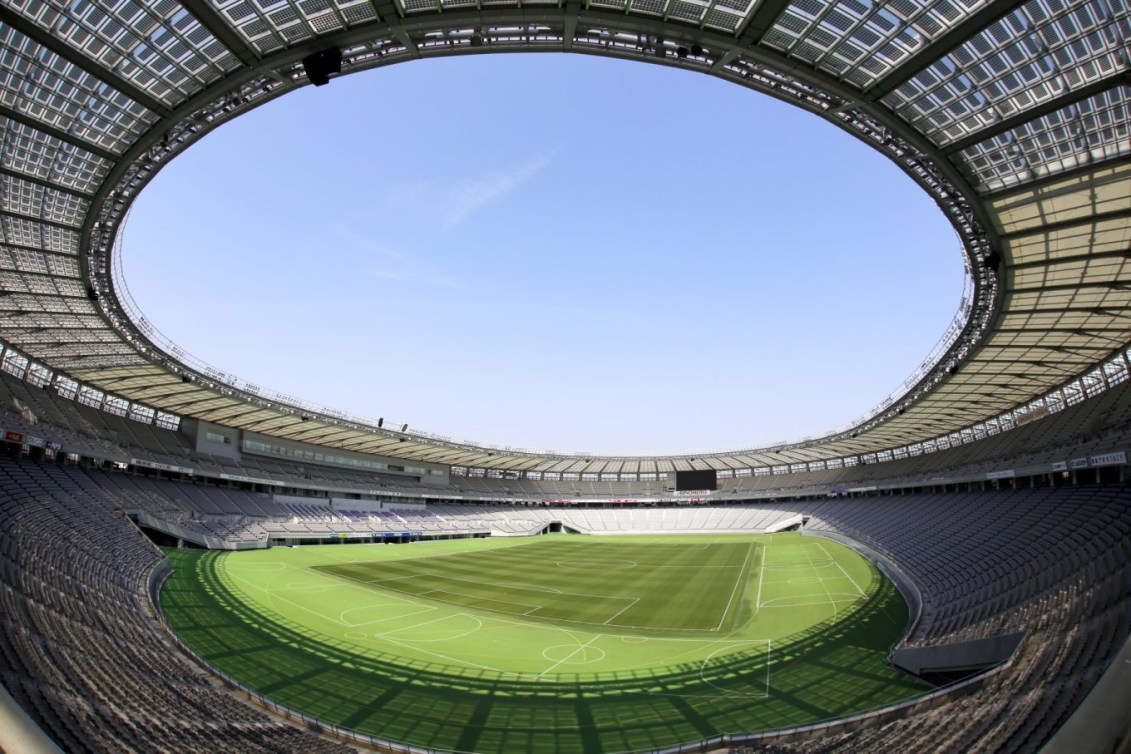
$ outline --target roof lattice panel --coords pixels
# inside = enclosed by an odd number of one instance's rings
[[[220,421],[240,428],[349,449],[466,466],[576,474],[661,474],[674,468],[779,469],[874,453],[921,442],[945,448],[947,436],[1011,410],[1097,364],[1131,340],[1131,112],[1131,7],[1123,0],[891,0],[595,0],[579,5],[543,0],[216,0],[192,4],[168,0],[6,0],[0,4],[0,339],[46,366],[159,410]],[[659,458],[563,456],[471,446],[425,435],[371,428],[340,412],[272,393],[187,357],[175,344],[158,345],[155,328],[116,293],[114,238],[136,194],[165,163],[212,129],[262,103],[307,83],[299,61],[312,51],[341,48],[344,73],[426,56],[500,50],[574,50],[668,64],[715,75],[801,106],[852,132],[893,160],[935,199],[966,243],[973,292],[951,338],[907,384],[905,390],[844,431],[780,447]]]

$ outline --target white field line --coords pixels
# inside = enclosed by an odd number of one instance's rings
[[[372,584],[376,585],[391,581],[410,579],[419,577],[422,574],[412,574],[410,575],[398,576],[372,580],[356,580],[351,578],[351,580],[366,584]],[[345,579],[350,577],[341,577]]]
[[[700,681],[706,685],[719,690],[728,695],[745,696],[751,698],[764,698],[769,696],[769,677],[770,649],[773,641],[769,639],[750,639],[740,641],[746,644],[754,644],[761,643],[765,644],[767,672],[766,677],[766,688],[763,695],[752,694],[726,689],[707,679],[706,674],[707,665],[719,652],[723,651],[724,647],[715,650],[704,657],[700,664],[699,675]],[[676,694],[672,696],[682,696]]]
[[[739,577],[735,579],[734,585],[726,606],[718,624],[714,630],[720,631],[724,621],[730,610],[739,587],[743,582],[742,574],[744,573],[754,549],[752,541],[748,546],[747,553],[743,563],[743,570],[740,570]]]
[[[818,542],[818,545],[823,552],[833,561],[845,576],[850,581],[860,594],[861,596],[865,596],[865,592],[847,572],[839,562],[832,558],[822,544]]]
[[[732,565],[715,565],[711,566],[689,565],[656,565],[654,566],[645,566],[650,569],[658,569],[663,568],[678,569],[693,568],[698,570],[715,569],[728,569],[741,568],[741,565],[736,566]]]
[[[639,602],[640,598],[638,597],[632,599],[632,602],[627,605],[612,616],[610,618],[603,622],[603,625],[607,625],[613,620],[632,607]]]
[[[560,660],[555,662],[551,667],[541,672],[536,677],[540,678],[549,673],[565,662],[569,660],[580,651],[582,651],[589,646],[595,641],[603,636],[603,634],[596,634],[584,644],[579,646],[569,654],[564,657]]]
[[[361,582],[343,577],[333,576],[314,569],[302,569],[305,574],[313,574],[322,579],[327,580],[340,587],[347,587],[361,592],[371,598],[375,595],[374,591],[370,588],[363,586]],[[423,606],[419,601],[406,598],[404,592],[398,592],[392,589],[381,592],[382,597],[389,598],[396,602],[411,604],[417,606]],[[242,578],[229,573],[230,577],[262,591],[270,597],[276,596],[272,590],[251,583]],[[321,614],[284,598],[282,599],[303,608],[316,615],[332,620],[328,615]],[[367,606],[379,607],[388,601],[383,599]],[[429,610],[440,609],[434,606],[427,606]],[[348,628],[353,626],[342,623]]]
[[[464,659],[429,650],[414,644],[410,644],[382,634],[382,640],[387,641],[409,650],[433,656],[454,664],[472,668],[476,668],[506,675],[520,677],[529,676],[530,674],[507,670],[468,661]],[[464,612],[444,617],[457,617],[466,615]]]
[[[763,546],[761,552],[762,552],[759,573],[758,589],[756,597],[755,612],[756,612],[762,607],[762,594],[763,582],[766,570],[766,565],[768,550],[767,546]]]
[[[765,694],[767,698],[770,696],[770,668],[772,656],[771,654],[772,650],[772,640],[767,640],[766,655],[766,679]]]
[[[825,592],[828,602],[831,603],[833,610],[833,618],[837,618],[837,602],[833,598],[822,578],[816,564],[812,560],[808,553],[808,549],[805,549],[806,557],[809,561],[815,575],[822,588]]]
[[[260,591],[267,595],[268,599],[279,599],[325,620],[331,621],[347,628],[351,626],[331,616],[315,610],[285,597],[275,591],[255,584],[232,574],[227,575],[234,580],[242,583],[246,586]]]
[[[517,602],[508,600],[489,598],[482,598],[491,602],[509,605],[514,605],[528,608],[529,609],[521,614],[527,615],[532,612],[543,609],[545,605],[533,603]],[[440,589],[437,589],[413,594],[422,597],[427,597],[432,594],[459,594]],[[460,604],[438,598],[428,598],[454,606]],[[478,609],[491,609],[475,606],[469,606]],[[510,612],[508,611],[497,611],[500,612]]]
[[[441,608],[433,606],[422,606],[422,609],[400,615],[396,615],[388,616],[369,621],[355,622],[350,622],[345,618],[346,614],[359,609],[368,609],[376,607],[383,607],[380,605],[370,605],[366,606],[353,607],[343,610],[339,617],[339,621],[347,628],[367,627],[386,622],[410,617],[412,616],[435,611]]]
[[[849,605],[854,604],[859,601],[859,597],[855,595],[848,595],[849,599],[830,599],[816,594],[805,596],[790,596],[772,599],[765,602],[762,607],[767,609],[780,608],[808,607],[832,604],[835,605],[844,604]],[[791,602],[785,603],[784,600],[795,600]],[[816,601],[804,601],[811,598]]]
[[[378,637],[387,638],[392,634],[399,633],[405,631],[414,631],[424,626],[446,620],[453,617],[464,615],[464,613],[456,613],[442,616],[413,625],[397,628],[390,631],[377,634]]]

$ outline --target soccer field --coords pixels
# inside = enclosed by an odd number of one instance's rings
[[[280,703],[328,722],[382,738],[447,750],[495,753],[527,751],[566,752],[630,751],[660,747],[716,735],[795,725],[863,711],[925,692],[924,686],[884,665],[886,653],[905,625],[906,609],[896,590],[866,560],[834,542],[791,534],[753,536],[577,537],[465,540],[397,545],[341,545],[235,553],[170,552],[175,571],[162,590],[162,606],[172,627],[208,662]]]
[[[530,618],[613,628],[721,631],[732,625],[743,603],[741,596],[758,549],[753,542],[618,542],[614,547],[601,541],[556,538],[536,548],[520,547],[394,562],[367,562],[317,567],[320,571],[378,588],[447,604]]]

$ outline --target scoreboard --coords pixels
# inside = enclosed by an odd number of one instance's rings
[[[693,490],[717,490],[717,475],[715,470],[694,470],[692,471],[676,471],[676,478],[675,485],[676,491]]]

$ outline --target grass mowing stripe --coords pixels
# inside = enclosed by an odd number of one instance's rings
[[[713,543],[705,553],[701,545],[660,544],[616,545],[587,543],[577,547],[561,542],[542,549],[517,548],[480,557],[454,555],[432,560],[401,560],[394,563],[357,563],[317,567],[320,571],[380,589],[486,611],[523,614],[538,619],[574,624],[660,630],[718,631],[723,628],[741,591],[754,543]],[[706,565],[735,570],[728,594],[726,581],[720,581],[712,571],[692,569],[694,559],[706,559]],[[686,572],[676,574],[641,565],[642,561],[682,566]],[[688,603],[689,610],[668,610],[674,601]],[[608,571],[616,572],[618,579],[609,580]]]
[[[736,578],[726,605],[715,630],[721,630],[724,622],[729,614],[735,596],[740,586],[745,587],[746,581],[745,577],[748,563],[749,564],[751,555],[754,551],[755,547],[752,542],[748,546],[746,555],[742,565]]]

